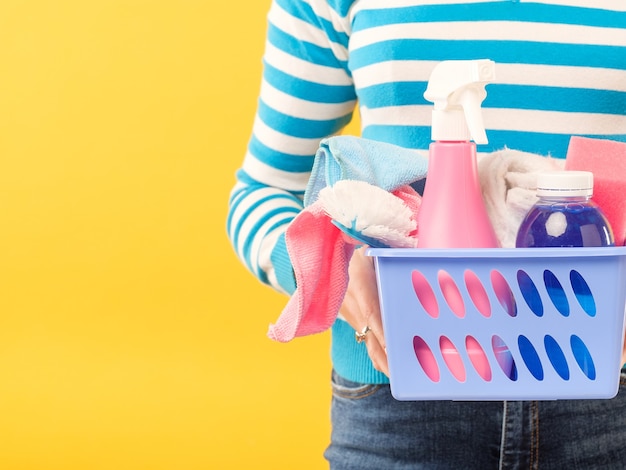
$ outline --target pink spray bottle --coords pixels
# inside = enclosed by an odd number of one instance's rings
[[[483,144],[488,143],[480,107],[486,96],[485,85],[495,79],[495,65],[493,61],[484,59],[463,61],[444,61],[437,65],[431,75],[424,97],[435,104],[432,114],[432,143],[429,150],[428,174],[418,218],[419,233],[418,248],[491,248],[500,246],[488,216],[481,191],[477,168],[476,143]]]
[[[479,180],[477,166],[476,143],[483,144],[488,143],[481,112],[481,104],[486,97],[485,85],[495,80],[495,64],[491,59],[445,61],[438,64],[432,72],[424,97],[435,105],[432,114],[432,143],[429,150],[428,174],[418,218],[419,232],[417,246],[421,248],[498,248],[499,243],[485,207]],[[469,336],[464,341],[471,363],[483,379],[491,381],[491,369],[484,351],[473,337]],[[441,272],[438,281],[444,298],[453,312],[465,312],[465,307],[454,280],[446,272]],[[449,342],[440,344],[443,359],[453,375],[458,379],[465,376],[465,370],[457,346]],[[479,280],[475,277],[466,276],[464,282],[475,305],[483,315],[491,313],[489,301]],[[507,346],[504,351],[500,347],[494,351],[497,360],[507,375],[511,372],[508,368],[513,366]],[[499,299],[506,298],[510,291],[498,278],[493,285]]]

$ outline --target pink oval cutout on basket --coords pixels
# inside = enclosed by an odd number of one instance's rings
[[[465,366],[458,350],[451,341],[446,336],[442,336],[439,342],[443,358],[448,368],[454,377],[460,382],[465,382],[466,376]]]
[[[507,377],[513,381],[517,381],[517,369],[512,355],[507,345],[503,339],[496,335],[492,336],[492,348],[498,364]]]
[[[438,318],[439,314],[439,309],[436,297],[432,288],[429,282],[421,272],[417,270],[413,270],[411,275],[413,288],[417,297],[427,314],[434,318]]]
[[[498,270],[492,270],[490,274],[491,283],[497,298],[503,308],[510,317],[517,317],[517,307],[513,293],[508,283],[503,275]]]
[[[481,281],[473,271],[467,269],[464,274],[464,278],[467,290],[474,304],[478,310],[484,317],[489,318],[491,315],[491,305],[486,291]]]
[[[478,341],[473,336],[466,336],[466,347],[471,363],[478,374],[486,381],[491,381],[492,375],[490,364],[485,352]]]
[[[431,381],[439,383],[440,377],[439,367],[432,351],[423,339],[416,335],[413,340],[413,346],[418,362]]]
[[[438,280],[441,291],[448,305],[452,311],[458,318],[465,318],[465,305],[461,294],[454,280],[446,270],[440,270],[438,273]]]

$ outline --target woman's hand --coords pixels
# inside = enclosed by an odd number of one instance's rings
[[[366,246],[355,250],[349,265],[349,282],[346,294],[340,312],[347,322],[359,333],[363,331],[366,326],[371,330],[365,335],[364,342],[375,369],[389,376],[385,342],[381,317],[373,258],[365,255]]]

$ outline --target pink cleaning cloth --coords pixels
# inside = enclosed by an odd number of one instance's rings
[[[289,226],[286,233],[286,244],[293,266],[297,287],[275,324],[269,326],[268,336],[275,341],[287,342],[297,337],[320,333],[331,327],[337,317],[348,286],[348,265],[356,247],[362,243],[349,237],[331,223],[331,219],[325,212],[319,199],[299,213]],[[391,193],[400,198],[412,211],[416,218],[421,198],[413,188],[407,185]]]
[[[616,245],[623,246],[626,239],[626,143],[603,139],[587,138],[574,136],[570,140],[565,165],[565,170],[579,170],[592,172],[594,176],[594,190],[592,199],[602,210],[606,216],[613,230]]]

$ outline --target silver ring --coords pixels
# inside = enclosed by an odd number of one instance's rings
[[[369,326],[365,326],[361,331],[362,332],[355,331],[355,338],[357,343],[360,343],[364,341],[366,337],[368,332],[372,330]]]

